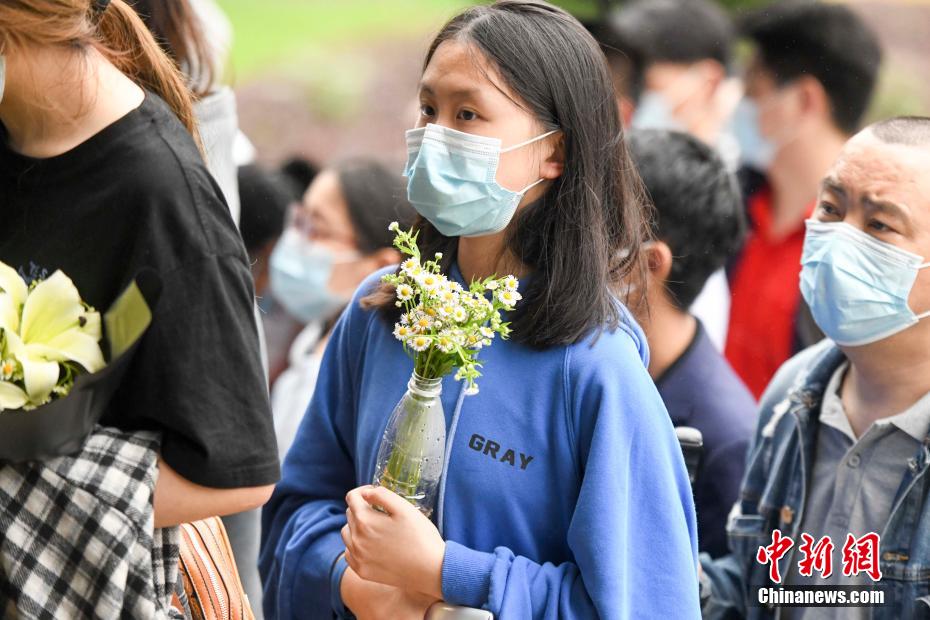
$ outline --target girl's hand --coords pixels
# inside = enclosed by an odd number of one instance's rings
[[[365,486],[352,491],[346,496],[348,524],[342,529],[342,537],[347,549],[345,557],[350,566],[361,579],[419,592],[439,601],[442,597],[442,566],[445,550],[445,543],[433,523],[408,502],[393,492],[382,487]],[[386,513],[373,509],[372,505],[382,507]]]
[[[343,603],[360,620],[423,620],[430,606],[436,601],[431,597],[398,588],[364,580],[355,573],[351,567],[346,569],[340,585]]]

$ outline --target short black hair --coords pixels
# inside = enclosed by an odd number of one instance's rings
[[[856,131],[869,105],[877,80],[882,54],[877,37],[861,19],[846,6],[805,1],[791,1],[760,9],[745,16],[741,23],[741,32],[757,44],[762,65],[773,74],[778,85],[784,85],[804,75],[810,75],[821,83],[830,101],[834,123],[843,132],[851,134]]]
[[[240,231],[246,248],[250,255],[259,251],[267,244],[281,235],[284,227],[288,207],[293,200],[285,180],[281,177],[255,164],[238,167],[238,180],[241,209],[240,214]]]
[[[892,144],[900,144],[910,146],[930,146],[930,117],[918,116],[899,116],[875,123],[868,128],[869,132],[884,142]]]
[[[668,244],[673,256],[673,262],[666,284],[672,301],[682,310],[687,310],[701,291],[707,279],[740,249],[746,230],[744,209],[736,180],[713,149],[694,137],[681,132],[645,129],[632,131],[630,135],[631,154],[655,207],[654,231],[656,238]]]
[[[287,182],[289,190],[290,190],[295,201],[301,201],[304,194],[314,179],[320,171],[319,166],[304,157],[298,156],[294,156],[282,163],[279,169],[280,173]]]
[[[633,48],[644,57],[647,63],[660,62],[690,63],[708,59],[715,60],[725,66],[729,64],[734,35],[733,25],[727,14],[715,3],[709,0],[634,0],[613,11],[607,18],[607,26],[617,38],[619,43]]]

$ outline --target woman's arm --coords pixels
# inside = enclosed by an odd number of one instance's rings
[[[259,507],[268,501],[274,489],[274,485],[225,489],[210,488],[193,483],[182,477],[163,460],[159,458],[158,465],[159,472],[154,495],[155,528],[173,526],[202,519],[211,516],[222,516],[234,514]]]

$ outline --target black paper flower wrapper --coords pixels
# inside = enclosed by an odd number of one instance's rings
[[[119,386],[149,324],[161,293],[161,280],[153,271],[141,271],[103,316],[104,349],[107,353],[107,366],[95,373],[78,375],[69,394],[32,410],[0,410],[0,461],[19,462],[42,460],[73,454],[80,449],[102,416]]]

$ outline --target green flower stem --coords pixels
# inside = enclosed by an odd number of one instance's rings
[[[379,482],[383,486],[395,492],[413,503],[412,499],[415,494],[422,475],[422,460],[425,448],[423,434],[416,431],[423,422],[423,417],[429,413],[429,403],[421,401],[419,396],[411,395],[405,402],[405,409],[396,440],[384,472]]]

